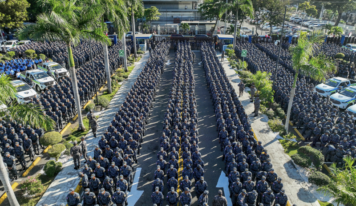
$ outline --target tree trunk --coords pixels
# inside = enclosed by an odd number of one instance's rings
[[[71,77],[73,92],[74,97],[77,110],[78,116],[79,125],[78,130],[83,131],[85,130],[85,127],[83,123],[81,106],[79,94],[78,89],[78,84],[76,76],[75,66],[73,57],[72,50],[70,44],[67,44],[69,67],[69,72]]]
[[[295,74],[294,81],[290,94],[289,101],[288,105],[287,114],[285,125],[286,134],[287,132],[288,134],[289,123],[290,119],[291,111],[292,106],[294,97],[295,96],[296,84],[298,76],[298,72]],[[275,81],[277,81],[276,79]]]
[[[132,29],[133,35],[132,33],[133,39],[134,55],[135,61],[137,57],[136,41],[135,32],[135,23],[134,12],[133,9],[131,14],[132,20],[130,21],[132,21],[131,25],[132,23]]]
[[[338,10],[338,16],[335,22],[334,26],[338,26],[339,22],[340,22],[343,11],[339,9]]]
[[[8,174],[9,176],[9,174],[4,164],[2,155],[0,153],[0,179],[4,187],[4,189],[7,195],[11,206],[20,206],[17,200],[13,190],[11,186],[11,184]]]
[[[233,48],[235,52],[236,43],[237,29],[238,15],[238,9],[236,10],[235,23],[234,32],[233,47]]]
[[[217,17],[216,21],[215,26],[214,25],[211,35],[212,33],[212,37],[213,36],[218,24],[219,19]]]
[[[123,61],[124,71],[126,72],[128,71],[127,66],[127,60],[126,45],[126,35],[124,32],[123,37],[123,41],[122,39],[123,43],[124,57],[123,56],[124,63]]]
[[[105,71],[107,78],[107,91],[110,95],[112,93],[111,82],[111,74],[109,62],[108,46],[106,44],[102,44],[103,46],[104,59],[105,65]]]

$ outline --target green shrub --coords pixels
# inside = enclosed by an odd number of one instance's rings
[[[260,110],[262,113],[266,113],[267,111],[267,107],[265,105],[261,104],[260,106]]]
[[[337,53],[335,56],[335,58],[339,59],[343,59],[345,56],[345,54],[341,53]]]
[[[309,182],[318,186],[324,186],[329,184],[331,180],[330,181],[330,177],[321,172],[317,171],[313,171],[309,177],[308,176],[308,180]]]
[[[95,108],[95,104],[92,102],[91,102],[86,106],[85,111],[88,112]]]
[[[109,106],[110,102],[108,98],[101,96],[100,95],[98,99],[99,105],[100,105],[105,108],[107,108]]]
[[[53,177],[57,174],[59,173],[62,168],[62,163],[58,162],[57,163],[53,160],[48,161],[45,165],[44,170],[47,176],[52,177]]]
[[[238,73],[240,77],[240,78],[244,79],[251,78],[251,77],[253,74],[249,71],[238,71]]]
[[[30,49],[25,51],[26,57],[34,58],[36,53],[35,50]]]
[[[127,74],[123,74],[123,78],[127,79],[129,75]]]
[[[274,111],[273,110],[270,110],[266,111],[266,114],[267,116],[270,120],[269,121],[273,119],[275,115]],[[273,128],[272,130],[274,131]]]
[[[137,52],[137,54],[144,54],[144,50],[143,52],[140,48]]]
[[[284,125],[283,125],[281,120],[278,118],[270,118],[270,121],[269,119],[268,124],[273,132],[279,132],[281,137],[283,134],[284,136],[285,132]],[[268,116],[273,114],[269,112],[271,111],[274,112],[271,110],[269,111],[268,111],[266,115]],[[269,113],[271,114],[268,114]]]
[[[44,134],[42,138],[40,140],[41,144],[45,146],[54,145],[62,141],[62,135],[58,132],[52,131],[54,132],[49,132]]]
[[[297,154],[292,155],[291,157],[294,162],[295,163],[300,166],[303,167],[309,167],[309,162],[307,158],[302,156],[301,155],[297,153]]]
[[[296,139],[296,137],[293,133],[289,133],[285,135],[282,137],[285,139]],[[295,141],[294,143],[296,143]]]
[[[51,147],[48,151],[49,156],[52,157],[56,158],[56,160],[58,160],[61,154],[66,148],[67,147],[63,144],[55,144],[57,145],[53,145],[52,148]]]
[[[43,60],[47,59],[46,58],[46,55],[42,54],[39,54],[39,58]]]
[[[15,56],[15,52],[14,51],[10,51],[6,53],[8,57],[13,58]]]
[[[121,77],[120,76],[117,80],[118,82],[122,82],[124,79]]]
[[[67,148],[65,149],[71,149],[72,146],[73,148],[73,144],[72,144],[69,142],[65,140],[63,142],[62,140],[62,144]]]
[[[233,44],[229,44],[227,47],[227,48],[232,49],[233,48]]]
[[[280,119],[284,119],[285,117],[285,113],[283,109],[279,107],[279,108],[276,109],[276,113],[277,115]]]
[[[5,61],[8,61],[12,59],[11,57],[7,56],[3,56],[1,59]]]
[[[20,189],[27,193],[29,195],[34,195],[42,193],[44,189],[44,185],[43,187],[41,180],[40,181],[38,177],[31,176],[29,176],[25,181],[21,182],[20,187]]]
[[[125,71],[123,69],[119,69],[115,72],[119,73],[123,73]]]
[[[312,162],[315,166],[317,169],[321,169],[321,168],[324,163],[324,156],[321,151],[318,150],[312,147],[308,146],[303,146],[299,148],[298,151],[299,154],[302,154],[310,158],[310,162]]]

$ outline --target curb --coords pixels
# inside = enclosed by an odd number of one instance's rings
[[[50,145],[45,149],[44,148],[43,153],[47,153],[50,148],[52,148],[52,146]]]
[[[4,203],[3,202],[7,197],[7,193],[6,192],[1,196],[0,200],[0,204]],[[12,184],[11,188],[14,190],[14,189],[20,184],[16,182]]]
[[[70,121],[62,130],[60,133],[62,136],[63,134],[71,125]]]
[[[37,165],[41,159],[41,157],[37,157],[33,162],[29,168],[22,174],[23,177],[27,176],[29,172],[33,169],[33,167]]]

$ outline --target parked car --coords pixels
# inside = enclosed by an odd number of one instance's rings
[[[241,27],[241,31],[247,33],[251,33],[252,31],[252,30],[246,27]]]
[[[18,103],[21,104],[30,102],[32,98],[37,97],[38,95],[35,91],[35,90],[31,88],[28,84],[21,80],[14,80],[10,82],[15,88],[16,86],[16,98]]]
[[[356,52],[356,44],[346,44],[346,45],[342,47],[350,50],[354,52]]]
[[[23,40],[19,41],[16,45],[16,47],[21,46],[27,44],[28,44],[32,41],[28,40]]]
[[[13,48],[15,48],[17,44],[18,40],[8,40],[10,41],[6,41],[1,47],[1,51],[5,51],[6,52]]]

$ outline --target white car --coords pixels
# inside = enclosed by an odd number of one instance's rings
[[[45,71],[49,75],[53,77],[57,80],[61,78],[66,76],[69,77],[69,72],[59,64],[55,62],[44,62],[42,66],[38,66],[38,69]]]
[[[352,119],[356,120],[356,104],[353,105],[347,108],[346,112],[347,110],[347,114],[348,112],[350,115],[354,115],[354,118]]]
[[[334,94],[330,96],[330,100],[334,106],[338,107],[341,109],[345,109],[350,106],[354,104],[356,99],[356,84],[353,84],[355,85],[346,88],[337,93]]]
[[[56,85],[56,83],[54,79],[47,74],[48,73],[44,71],[39,69],[34,69],[36,70],[27,70],[24,75],[21,73],[19,77],[20,79],[24,81],[30,85],[38,92],[40,92],[46,88]]]
[[[265,23],[267,24],[264,24],[261,28],[265,30],[265,29],[269,29],[270,27],[269,23]]]
[[[246,27],[241,27],[241,31],[247,33],[251,33],[252,31],[252,30]]]
[[[28,40],[23,40],[19,41],[16,45],[16,47],[22,46],[23,45],[28,44],[32,41]]]
[[[282,28],[278,27],[277,27],[273,29],[272,28],[272,33],[277,33],[282,31]]]
[[[329,79],[324,83],[318,84],[314,89],[314,91],[318,93],[318,95],[325,97],[327,97],[335,93],[341,86],[341,89],[345,88],[349,86],[354,83],[355,83],[355,81],[340,77],[334,77],[330,79]]]
[[[14,80],[10,82],[15,88],[16,86],[16,98],[18,103],[21,104],[30,102],[31,99],[37,96],[37,94],[34,89],[33,89],[27,84],[24,81],[20,80]]]
[[[346,44],[346,45],[342,47],[350,50],[354,52],[356,52],[356,44]]]
[[[8,40],[10,41],[6,41],[1,47],[1,50],[4,51],[4,48],[6,52],[13,48],[15,48],[17,44],[18,40]]]

